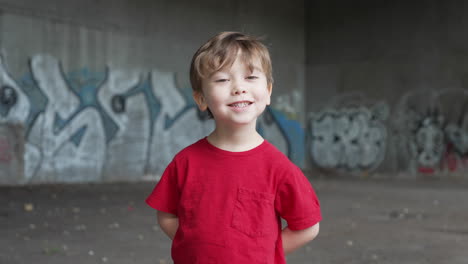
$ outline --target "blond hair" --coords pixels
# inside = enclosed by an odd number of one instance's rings
[[[232,65],[240,52],[242,61],[249,67],[249,70],[253,71],[255,60],[259,59],[263,71],[266,76],[268,85],[273,84],[272,70],[272,66],[269,52],[265,45],[257,38],[237,32],[221,32],[209,40],[197,50],[192,59],[190,70],[190,81],[194,92],[202,92],[202,80],[209,77],[214,73]]]

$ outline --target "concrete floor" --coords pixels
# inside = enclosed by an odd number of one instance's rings
[[[321,224],[321,231],[316,240],[288,257],[288,264],[310,263],[343,264],[389,263],[408,264],[428,263],[441,264],[468,264],[468,181],[440,180],[390,181],[386,180],[336,179],[312,179],[313,184],[321,201],[324,219]],[[155,264],[170,263],[170,243],[156,224],[155,212],[144,204],[144,200],[153,187],[153,183],[122,183],[116,184],[82,185],[56,185],[21,187],[0,187],[0,264],[21,264],[26,263],[45,264],[66,263],[70,264],[87,263]]]

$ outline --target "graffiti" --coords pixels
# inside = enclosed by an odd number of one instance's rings
[[[16,92],[15,91],[12,87],[6,86],[4,86],[0,88],[0,104],[2,104],[5,108],[5,115],[8,113],[9,109],[15,105],[16,104],[17,96]]]
[[[12,158],[11,149],[10,145],[6,138],[2,138],[4,137],[0,138],[0,163],[7,163],[11,162]]]
[[[268,129],[263,129],[264,133],[264,137],[274,142],[276,146],[284,146],[279,148],[284,151],[293,162],[300,167],[303,167],[305,162],[305,134],[303,129],[297,121],[288,119],[283,113],[275,109],[268,107],[264,116],[269,116],[270,121],[268,122],[271,124]],[[274,131],[279,129],[280,135],[269,135],[270,131]],[[263,122],[264,125],[267,122]]]
[[[435,96],[437,101],[440,106],[441,112],[444,118],[444,129],[445,151],[444,156],[442,159],[441,170],[454,172],[459,171],[464,172],[468,167],[468,91],[465,89],[446,89],[437,92]]]
[[[25,123],[29,112],[30,106],[29,102],[26,95],[15,80],[9,75],[2,56],[0,56],[0,123],[10,122],[11,123]]]
[[[0,122],[11,122],[24,124],[25,130],[24,176],[27,182],[77,182],[123,180],[134,180],[146,177],[152,178],[159,176],[175,154],[184,147],[207,135],[214,127],[214,123],[202,115],[189,97],[191,93],[189,88],[180,89],[175,83],[175,74],[168,72],[106,68],[99,72],[91,72],[85,69],[64,73],[61,63],[54,57],[40,54],[32,57],[29,64],[30,71],[16,82],[10,75],[1,56],[0,61]],[[262,132],[269,141],[278,143],[280,149],[299,164],[303,159],[301,129],[298,122],[287,119],[281,112],[268,108],[269,114],[259,118],[262,125]]]
[[[157,178],[178,151],[210,133],[215,123],[199,111],[191,98],[191,87],[178,87],[175,74],[156,70],[107,68],[94,72],[82,69],[65,73],[59,60],[51,56],[39,54],[29,60],[29,72],[16,80],[8,72],[5,61],[0,55],[0,123],[19,123],[24,129],[24,181],[29,182],[72,182],[134,180],[145,178]],[[384,103],[371,103],[360,94],[347,94],[334,97],[329,103],[308,117],[306,131],[294,119],[298,114],[299,97],[297,93],[279,96],[274,108],[268,107],[258,121],[258,130],[265,138],[276,146],[300,167],[305,167],[305,151],[310,155],[312,165],[323,169],[353,173],[371,172],[389,160],[399,168],[413,172],[432,173],[443,171],[461,171],[468,168],[468,91],[460,89],[448,89],[432,92],[415,90],[403,95],[397,103],[389,121],[389,107]],[[11,145],[4,140],[0,144],[0,162],[12,162]]]
[[[377,167],[383,160],[385,155],[387,138],[387,130],[384,122],[388,115],[387,104],[377,104],[370,108],[362,106],[358,107],[344,107],[339,109],[329,108],[316,113],[312,113],[309,120],[309,149],[312,160],[318,167],[328,169],[335,169],[349,171],[368,171]]]
[[[445,133],[447,137],[448,142],[454,147],[454,150],[458,155],[463,156],[468,154],[468,130],[455,124],[451,123],[447,125],[445,129]]]
[[[143,175],[146,162],[146,157],[148,150],[148,142],[150,139],[149,129],[151,121],[155,118],[150,115],[151,109],[158,107],[155,101],[153,108],[151,104],[147,104],[148,82],[144,72],[115,69],[108,71],[107,81],[101,87],[98,93],[98,99],[104,109],[103,112],[107,113],[110,118],[111,122],[106,126],[108,130],[113,127],[112,137],[106,145],[106,157],[103,170],[103,180],[128,179],[130,175]]]
[[[46,98],[48,103],[37,113],[28,133],[26,150],[29,154],[25,156],[25,177],[34,181],[45,182],[60,180],[72,182],[99,179],[103,164],[105,147],[105,135],[102,124],[105,120],[98,111],[99,107],[90,98],[90,93],[94,92],[92,83],[102,81],[83,74],[86,80],[79,80],[73,73],[65,77],[58,61],[54,57],[38,55],[32,58],[30,65],[34,82]]]
[[[420,123],[416,129],[413,133],[413,138],[410,142],[410,146],[411,154],[413,158],[417,163],[421,171],[425,171],[425,168],[431,168],[437,165],[440,161],[444,153],[444,133],[442,128],[443,124],[442,117],[438,116],[433,117],[427,116],[422,119]]]
[[[301,96],[299,92],[297,91],[293,91],[289,94],[286,94],[277,96],[274,103],[275,109],[283,113],[290,119],[297,119],[300,111],[301,111],[299,107],[301,106]]]
[[[461,89],[446,89],[437,92],[420,90],[412,91],[404,95],[399,102],[395,116],[395,126],[401,142],[399,151],[404,154],[407,149],[408,168],[413,172],[430,173],[445,171],[454,171],[465,168],[468,162],[468,92]]]

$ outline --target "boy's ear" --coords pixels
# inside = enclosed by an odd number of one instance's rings
[[[207,110],[208,106],[207,105],[204,97],[202,92],[196,91],[194,91],[193,94],[194,101],[195,101],[198,106],[198,108],[201,110],[199,111],[203,111]]]
[[[271,101],[272,87],[272,83],[268,84],[267,88],[269,95],[268,99],[267,100],[267,104],[265,105],[270,105]]]

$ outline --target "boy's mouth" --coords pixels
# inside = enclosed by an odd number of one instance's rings
[[[233,107],[241,108],[246,107],[252,104],[252,102],[248,101],[239,101],[241,102],[236,102],[228,105],[228,106]]]

